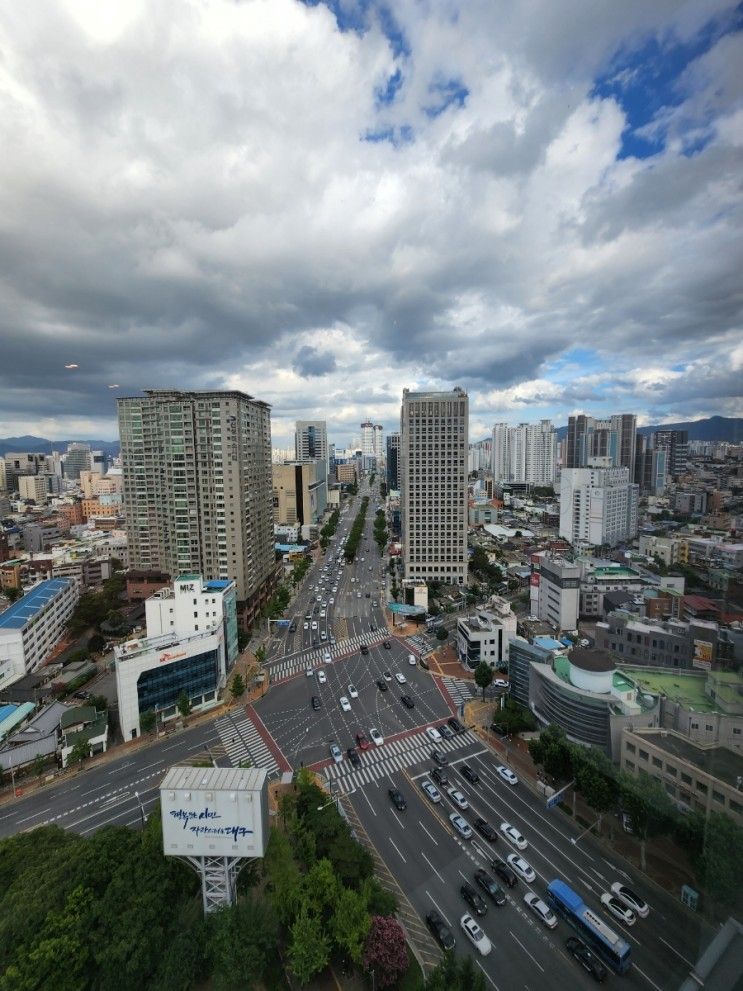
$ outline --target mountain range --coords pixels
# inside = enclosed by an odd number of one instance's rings
[[[699,420],[669,423],[639,427],[637,432],[647,436],[660,429],[687,430],[691,441],[719,441],[737,443],[743,442],[743,418],[737,417],[730,417],[715,416]],[[557,428],[558,440],[563,440],[567,434],[567,426]]]
[[[0,438],[0,457],[18,452],[27,453],[40,453],[51,454],[54,449],[64,454],[69,443],[77,442],[89,444],[92,450],[100,450],[109,455],[118,455],[120,448],[120,441],[110,441],[82,439],[53,441],[31,435],[26,435],[17,437]]]

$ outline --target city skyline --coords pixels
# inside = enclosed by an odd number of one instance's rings
[[[467,389],[473,439],[486,438],[494,422],[565,422],[575,412],[636,414],[639,425],[743,413],[738,273],[742,267],[737,173],[742,131],[735,68],[741,61],[741,13],[730,3],[629,2],[621,6],[537,3],[517,10],[486,2],[450,3],[446,15],[407,1],[394,5],[276,0],[268,5],[215,3],[188,19],[166,2],[155,12],[133,2],[115,10],[72,1],[0,16],[0,38],[7,56],[1,97],[4,280],[0,295],[0,435],[115,438],[115,398],[154,388],[242,390],[271,405],[274,444],[289,447],[295,419],[327,419],[330,441],[345,444],[366,418],[394,430],[403,390]]]

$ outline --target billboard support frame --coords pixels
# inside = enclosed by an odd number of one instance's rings
[[[202,905],[205,916],[225,907],[231,906],[235,901],[237,881],[240,872],[246,864],[253,863],[256,858],[205,856],[187,856],[179,859],[191,866],[200,877],[202,890]]]

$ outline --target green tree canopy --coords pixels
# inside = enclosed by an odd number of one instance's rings
[[[491,684],[494,677],[494,673],[492,667],[484,660],[479,662],[474,672],[474,678],[475,682],[482,690],[484,700],[486,690]]]
[[[291,928],[291,937],[288,949],[291,970],[302,985],[308,983],[311,978],[326,967],[330,956],[330,946],[321,920],[309,911],[304,904]]]

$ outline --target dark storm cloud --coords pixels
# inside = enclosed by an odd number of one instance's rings
[[[303,346],[296,354],[292,367],[301,377],[320,377],[331,373],[336,370],[336,363],[334,355],[330,352],[319,350],[310,346]]]

